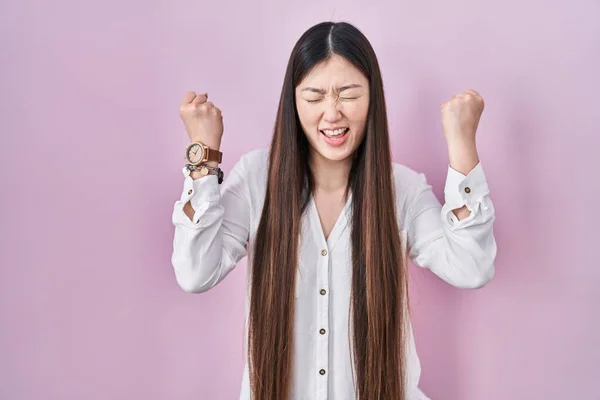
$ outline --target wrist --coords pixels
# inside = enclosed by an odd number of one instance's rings
[[[192,142],[199,142],[210,148],[210,149],[220,151],[221,141],[220,139],[203,139],[199,137],[189,140]]]
[[[203,175],[198,171],[191,171],[190,174],[190,178],[191,176],[192,180],[195,180],[203,178],[203,177],[207,175]]]
[[[448,154],[450,167],[466,176],[479,162],[479,159],[475,141],[459,142],[452,142],[448,141]]]
[[[220,141],[216,142],[208,141],[203,143],[212,150],[220,151],[220,147],[221,145]]]
[[[201,141],[201,143],[202,143],[206,146],[213,152],[217,151],[220,152],[220,145],[221,145],[220,141]],[[219,167],[219,162],[217,161],[206,161],[202,164],[204,164],[211,167]]]

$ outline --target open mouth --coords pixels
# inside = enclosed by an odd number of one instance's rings
[[[343,139],[347,134],[349,130],[349,128],[339,128],[341,129],[329,130],[320,130],[321,133],[328,139],[332,141],[338,141]]]

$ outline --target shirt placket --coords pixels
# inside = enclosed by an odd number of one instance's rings
[[[330,374],[329,363],[329,278],[330,256],[329,250],[326,246],[321,249],[319,266],[317,276],[318,290],[316,295],[318,296],[317,307],[317,331],[313,333],[317,336],[316,344],[317,355],[316,362],[316,371],[319,376],[317,378],[317,394],[316,398],[320,400],[326,400],[328,393],[328,382]]]

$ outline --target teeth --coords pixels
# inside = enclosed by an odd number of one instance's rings
[[[341,129],[331,130],[323,130],[324,133],[329,136],[337,136],[342,134],[346,132],[347,128],[339,128]]]

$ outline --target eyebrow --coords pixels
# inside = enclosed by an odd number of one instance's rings
[[[336,89],[336,92],[340,93],[341,92],[345,90],[356,88],[361,88],[362,86],[358,84],[351,84],[349,85],[343,86]],[[318,93],[323,95],[327,92],[325,90],[316,88],[308,87],[302,89],[302,92],[307,91]]]

